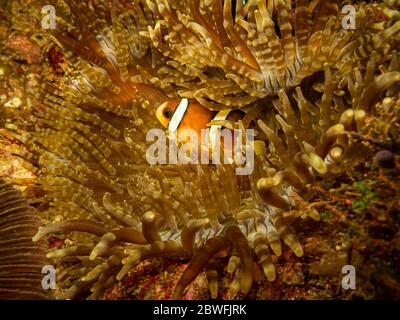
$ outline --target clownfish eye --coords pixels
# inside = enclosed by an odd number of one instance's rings
[[[170,118],[172,117],[172,111],[168,108],[167,108],[163,110],[163,115],[164,117],[169,119]]]

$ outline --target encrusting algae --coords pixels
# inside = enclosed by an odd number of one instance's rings
[[[232,276],[230,294],[248,294],[255,282],[253,270],[258,263],[268,281],[273,282],[278,277],[273,257],[281,256],[285,249],[282,242],[298,257],[303,257],[304,249],[292,227],[298,217],[319,221],[321,217],[314,202],[315,186],[346,174],[368,159],[371,146],[360,138],[367,133],[376,113],[376,105],[387,99],[398,100],[400,75],[399,56],[400,28],[399,1],[355,4],[357,29],[344,29],[341,9],[349,1],[297,0],[251,1],[207,0],[49,1],[57,10],[56,29],[31,32],[31,39],[47,53],[48,65],[54,64],[54,51],[57,55],[57,78],[44,75],[34,94],[37,102],[11,108],[5,113],[5,127],[21,145],[13,151],[37,177],[38,190],[30,199],[37,207],[44,224],[32,238],[34,244],[52,235],[66,238],[63,244],[49,251],[46,256],[57,268],[57,299],[103,298],[104,292],[118,282],[143,260],[153,258],[190,258],[189,264],[175,287],[173,297],[177,299],[184,297],[185,289],[202,271],[206,271],[211,299],[218,296],[218,276],[215,261],[222,255],[229,256],[227,270]],[[255,129],[254,171],[248,176],[236,176],[234,164],[178,164],[152,165],[147,162],[146,151],[150,146],[145,137],[149,130],[163,127],[156,115],[158,107],[187,98],[191,105],[198,104],[213,114],[230,109],[243,111],[239,119],[219,118],[210,122],[232,129]],[[186,125],[195,124],[200,116],[193,111],[183,115]],[[41,4],[32,2],[32,10],[39,26]]]

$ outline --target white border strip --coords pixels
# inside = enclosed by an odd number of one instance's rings
[[[180,102],[172,116],[168,126],[168,130],[172,133],[176,132],[186,112],[189,105],[189,100],[185,98],[182,98]]]
[[[210,139],[213,152],[216,145],[217,141],[217,139],[221,137],[218,134],[218,133],[222,128],[222,126],[220,125],[211,125],[210,128]],[[220,120],[226,120],[226,119],[232,110],[233,109],[224,109],[226,110],[221,110],[219,113],[218,111],[217,115],[212,119],[217,121]]]

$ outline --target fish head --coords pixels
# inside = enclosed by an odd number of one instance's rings
[[[179,103],[179,100],[170,100],[165,102],[158,107],[156,111],[156,116],[158,120],[162,125],[164,128],[168,128],[168,126],[173,115]]]

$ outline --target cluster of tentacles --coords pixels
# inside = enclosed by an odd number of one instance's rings
[[[259,263],[269,281],[275,281],[276,271],[270,256],[282,254],[281,240],[300,258],[304,251],[284,214],[291,212],[297,217],[319,219],[319,214],[313,206],[310,184],[338,177],[365,159],[368,147],[352,137],[352,133],[362,132],[377,100],[384,95],[395,95],[394,87],[400,80],[398,48],[400,24],[395,4],[359,5],[357,18],[365,22],[371,12],[378,11],[386,19],[360,24],[358,30],[344,30],[341,25],[340,1],[295,1],[294,7],[291,1],[249,1],[244,8],[241,1],[200,0],[186,1],[139,0],[134,2],[88,1],[58,1],[58,29],[52,34],[41,34],[44,51],[50,46],[63,53],[65,75],[57,82],[44,81],[36,96],[41,105],[34,105],[31,111],[34,120],[31,124],[18,116],[7,126],[26,147],[15,153],[31,165],[44,192],[34,200],[46,209],[40,213],[46,223],[32,239],[36,242],[53,233],[66,239],[63,246],[49,252],[47,256],[57,265],[58,298],[101,298],[105,290],[121,279],[141,260],[152,257],[191,257],[191,261],[175,289],[175,298],[181,298],[185,288],[205,267],[212,297],[217,298],[217,279],[214,260],[220,251],[227,250],[231,256],[228,271],[233,274],[232,292],[249,293],[253,280],[252,268],[255,262]],[[146,133],[159,125],[155,117],[155,109],[168,98],[179,96],[196,99],[210,109],[246,108],[246,117],[237,123],[223,123],[228,127],[248,128],[252,121],[256,126],[254,149],[256,156],[254,173],[244,177],[235,176],[233,165],[178,165],[150,166],[146,161]]]

